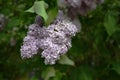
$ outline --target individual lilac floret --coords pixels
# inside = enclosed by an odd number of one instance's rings
[[[33,56],[35,54],[37,54],[38,48],[36,45],[37,44],[37,40],[35,38],[28,35],[28,37],[27,35],[24,39],[23,46],[21,46],[21,50],[20,48],[22,58],[29,58]]]

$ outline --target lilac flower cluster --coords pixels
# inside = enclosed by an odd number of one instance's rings
[[[77,27],[67,18],[63,18],[59,15],[60,17],[57,18],[55,22],[47,27],[42,27],[37,24],[33,24],[29,26],[29,30],[26,37],[24,39],[23,46],[21,46],[21,54],[22,58],[29,58],[33,56],[33,55],[38,53],[38,49],[42,49],[43,50],[41,54],[42,57],[45,58],[45,64],[55,64],[56,60],[60,59],[60,56],[64,54],[68,51],[69,48],[71,48],[71,37],[75,36],[75,34],[79,31]]]
[[[99,3],[100,4],[104,2],[104,0],[58,0],[58,6],[60,7],[67,7],[68,9],[69,16],[70,15],[74,16],[78,14],[83,15],[84,15],[89,11],[96,9],[96,7]],[[65,6],[63,6],[63,5],[64,5]]]

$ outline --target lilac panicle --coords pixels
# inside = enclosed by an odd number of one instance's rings
[[[60,60],[60,56],[66,53],[67,53],[67,52],[71,47],[71,39],[79,30],[77,29],[79,28],[75,26],[77,25],[74,25],[70,19],[64,16],[64,18],[61,14],[60,16],[61,12],[56,19],[57,22],[52,24],[47,27],[41,27],[39,23],[39,25],[35,23],[35,24],[30,25],[28,31],[27,35],[24,39],[23,46],[21,46],[21,56],[24,58],[29,58],[33,56],[35,54],[37,54],[38,50],[38,49],[42,49],[44,51],[41,54],[42,57],[45,58],[45,64],[55,64],[55,63],[59,58]],[[36,18],[38,19],[40,18]],[[40,20],[36,20],[38,21]]]

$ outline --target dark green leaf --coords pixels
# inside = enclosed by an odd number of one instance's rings
[[[56,76],[52,79],[55,80],[61,80],[63,75],[65,75],[59,71],[56,71]]]
[[[89,67],[83,66],[79,67],[78,67],[73,70],[72,71],[70,76],[70,80],[93,80],[92,72]]]
[[[50,80],[48,79],[55,76],[55,69],[53,67],[49,67],[41,73],[43,74],[41,75],[44,80]]]
[[[119,75],[120,73],[120,63],[113,63],[113,68],[111,69],[115,70]]]

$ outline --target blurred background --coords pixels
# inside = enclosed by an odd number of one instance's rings
[[[20,53],[20,48],[23,42],[23,38],[26,36],[27,30],[29,25],[34,23],[34,21],[36,14],[32,13],[24,12],[32,6],[35,1],[36,0],[0,0],[0,80],[120,80],[120,0],[107,0],[102,4],[97,6],[97,8],[93,11],[89,12],[86,16],[79,16],[80,21],[82,25],[81,32],[78,33],[72,40],[72,48],[68,51],[67,56],[64,57],[54,65],[46,65],[44,64],[44,60],[39,54],[30,59],[22,59]],[[43,0],[50,6],[47,8],[47,12],[52,16],[50,13],[56,14],[57,4],[56,0]],[[51,21],[53,18],[48,19]]]

